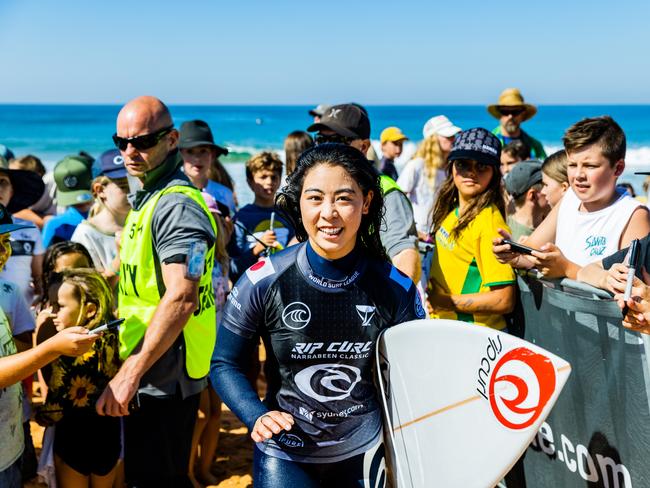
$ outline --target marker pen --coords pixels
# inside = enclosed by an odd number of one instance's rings
[[[624,301],[627,302],[631,297],[632,288],[635,274],[638,263],[639,253],[639,240],[635,238],[631,243],[628,256],[629,256],[628,265],[628,273],[626,285],[624,295]]]
[[[119,328],[119,327],[125,320],[126,319],[122,318],[104,324],[94,329],[88,331],[89,334],[98,334],[105,331],[110,330],[115,330]]]

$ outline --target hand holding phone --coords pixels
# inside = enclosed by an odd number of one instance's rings
[[[509,239],[505,239],[501,242],[504,244],[509,244],[512,252],[521,254],[532,255],[532,252],[536,250],[536,249],[531,248],[522,244],[517,243]]]

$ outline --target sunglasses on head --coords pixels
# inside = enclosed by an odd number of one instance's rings
[[[317,134],[315,138],[315,144],[332,143],[338,143],[348,145],[356,138],[343,136],[335,133],[333,134],[326,135],[324,134]]]
[[[505,107],[500,107],[499,111],[501,115],[506,116],[510,115],[515,116],[519,115],[525,112],[525,109],[520,107],[515,107],[511,108]]]
[[[122,151],[126,150],[130,143],[135,149],[140,151],[149,149],[157,145],[163,137],[173,130],[173,126],[168,126],[152,133],[128,138],[119,137],[116,132],[112,137],[114,143],[117,148]]]

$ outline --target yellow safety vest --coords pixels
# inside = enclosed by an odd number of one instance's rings
[[[382,174],[380,177],[380,185],[384,196],[389,193],[396,190],[398,191],[402,191],[398,185],[395,180],[394,180],[388,176]]]
[[[170,193],[182,193],[200,205],[209,217],[216,237],[217,230],[215,222],[198,190],[188,186],[173,186],[163,190],[153,197],[139,210],[131,210],[127,217],[122,235],[120,256],[121,262],[119,288],[119,317],[126,319],[119,331],[120,345],[120,358],[123,360],[129,356],[142,339],[161,297],[159,291],[154,254],[151,225],[155,206],[162,195]],[[206,253],[204,272],[199,281],[199,306],[189,319],[183,330],[185,344],[186,368],[188,375],[193,379],[201,378],[207,375],[216,338],[216,313],[212,283],[212,272],[214,260],[214,244]]]

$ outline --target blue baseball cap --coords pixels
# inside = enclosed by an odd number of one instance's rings
[[[126,178],[127,174],[122,155],[118,149],[111,149],[101,154],[97,160],[93,164],[93,177],[102,176],[102,175],[112,179]]]

